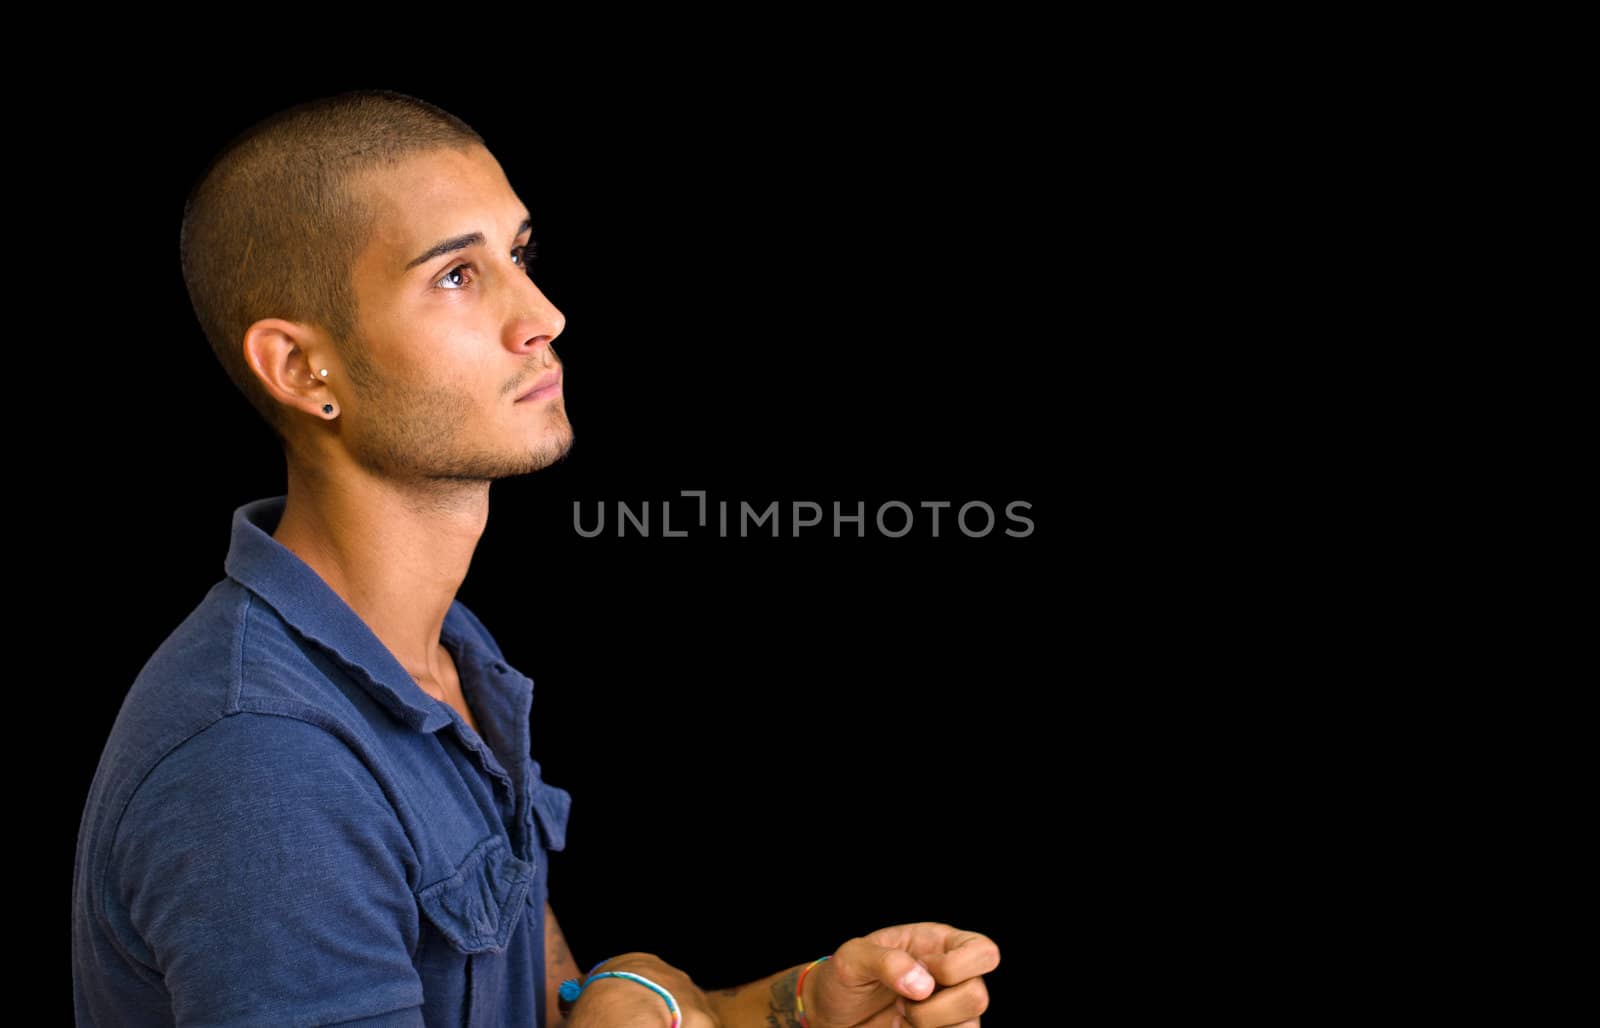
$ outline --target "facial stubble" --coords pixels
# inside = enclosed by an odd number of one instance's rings
[[[568,456],[575,437],[561,395],[542,402],[545,425],[536,442],[521,452],[490,449],[466,439],[473,422],[474,403],[468,395],[447,388],[392,381],[363,399],[368,410],[406,412],[401,416],[371,418],[357,438],[349,440],[354,457],[373,472],[391,478],[409,480],[489,481],[528,474],[545,468]],[[516,411],[519,417],[539,417],[534,411]]]

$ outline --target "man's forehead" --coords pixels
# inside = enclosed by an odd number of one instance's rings
[[[375,170],[363,176],[358,185],[372,204],[375,213],[369,252],[399,273],[407,271],[406,264],[429,247],[446,238],[472,232],[488,233],[492,239],[505,230],[514,234],[527,212],[494,159],[480,149],[478,155],[465,155],[450,151],[426,154],[395,167]]]

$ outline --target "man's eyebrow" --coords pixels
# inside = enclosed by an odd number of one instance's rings
[[[481,232],[474,232],[439,242],[417,257],[407,263],[404,270],[408,271],[421,264],[441,255],[485,243],[485,235]],[[520,235],[532,226],[531,216],[525,218],[515,234]]]

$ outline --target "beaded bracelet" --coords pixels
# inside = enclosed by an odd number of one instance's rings
[[[797,979],[796,996],[795,1001],[797,1017],[802,1028],[810,1028],[804,1010],[802,989],[805,978],[811,969],[830,957],[824,956],[808,964],[800,973]]]
[[[634,981],[658,993],[666,1002],[672,1017],[670,1028],[681,1028],[681,1011],[677,1002],[670,992],[650,979],[632,972],[622,971],[610,971],[595,973],[595,968],[613,958],[607,958],[593,966],[581,985],[576,978],[565,979],[560,988],[560,997],[569,1004],[576,1001],[588,984],[600,978],[615,977]]]

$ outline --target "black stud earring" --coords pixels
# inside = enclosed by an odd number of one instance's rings
[[[323,405],[323,413],[330,415],[333,413],[334,409],[332,403]]]

